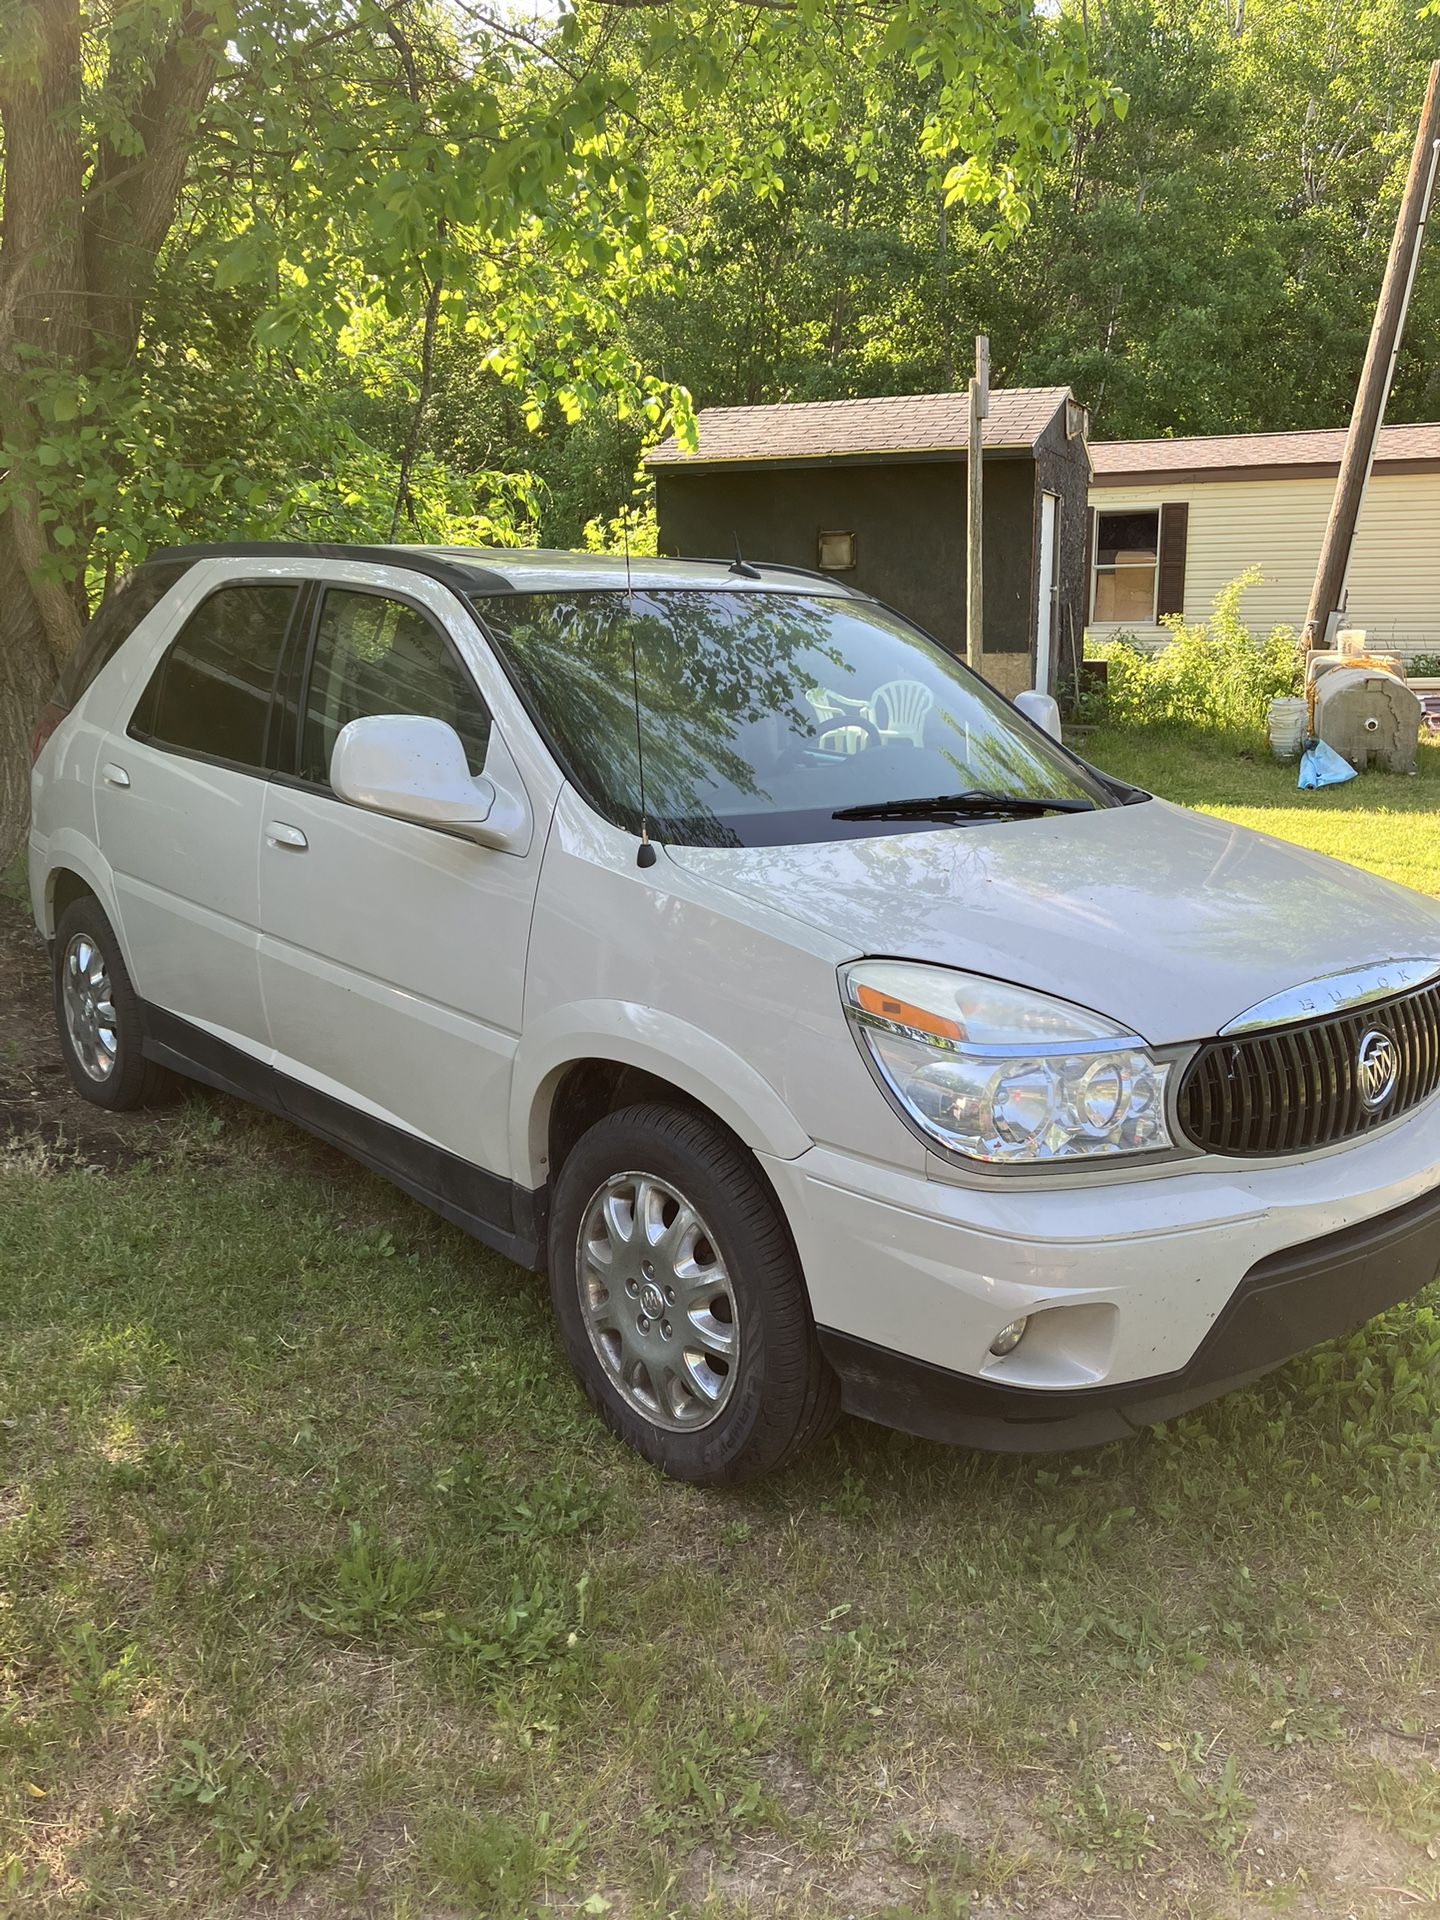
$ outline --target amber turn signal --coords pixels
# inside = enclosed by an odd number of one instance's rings
[[[963,1029],[958,1021],[929,1011],[913,1003],[896,998],[868,985],[858,984],[855,989],[855,1001],[863,1011],[919,1032],[956,1040],[963,1038]]]

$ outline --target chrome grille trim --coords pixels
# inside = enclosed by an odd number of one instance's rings
[[[1440,979],[1440,957],[1409,957],[1344,969],[1285,989],[1251,1006],[1220,1029],[1221,1038],[1319,1018],[1351,1008],[1391,998]]]
[[[1268,1031],[1230,1035],[1202,1044],[1183,1072],[1177,1094],[1177,1119],[1182,1134],[1202,1151],[1234,1157],[1266,1157],[1306,1152],[1363,1136],[1415,1109],[1440,1090],[1440,978],[1385,1000],[1368,1000],[1320,1018],[1272,1026]],[[1400,1059],[1393,1091],[1373,1110],[1364,1105],[1357,1067],[1360,1045],[1373,1030],[1386,1035]]]

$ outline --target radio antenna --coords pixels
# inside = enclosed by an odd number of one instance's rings
[[[638,662],[630,547],[628,531],[628,501],[621,506],[621,528],[626,577],[626,594],[632,678],[632,695],[636,740],[641,824],[640,843],[637,853],[637,867],[648,868],[655,864],[656,852],[649,838],[643,755],[643,731],[638,690]]]

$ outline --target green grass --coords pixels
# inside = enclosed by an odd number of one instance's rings
[[[1399,883],[1440,895],[1440,746],[1423,745],[1415,775],[1367,774],[1340,787],[1314,792],[1298,791],[1296,762],[1276,763],[1262,743],[1251,748],[1194,734],[1129,734],[1099,727],[1084,740],[1080,750],[1097,764],[1170,799],[1369,869]]]
[[[811,1459],[761,1487],[723,1496],[667,1484],[599,1432],[556,1351],[543,1283],[487,1254],[368,1176],[240,1107],[198,1097],[165,1120],[150,1163],[102,1176],[21,1145],[0,1168],[0,1913],[134,1915],[531,1916],[957,1920],[1065,1916],[1421,1915],[1440,1903],[1440,1513],[1440,1315],[1420,1303],[1220,1404],[1133,1443],[1053,1461],[969,1456],[847,1422]],[[1287,806],[1285,773],[1209,759],[1218,801],[1281,828],[1361,835],[1329,800]],[[1208,765],[1196,750],[1107,741],[1096,757],[1179,795]],[[1405,797],[1438,783],[1365,783],[1345,810],[1383,793],[1435,882]],[[1390,848],[1368,814],[1371,859]]]

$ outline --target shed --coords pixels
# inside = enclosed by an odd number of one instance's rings
[[[1169,637],[1161,619],[1171,613],[1195,623],[1206,619],[1217,591],[1249,567],[1258,566],[1263,579],[1242,602],[1243,617],[1255,633],[1303,624],[1346,435],[1343,427],[1331,429],[1092,443],[1094,528],[1086,613],[1091,636],[1107,639],[1125,631],[1145,645],[1160,645]],[[1440,651],[1440,423],[1383,427],[1359,519],[1350,568],[1345,624],[1365,629],[1373,649],[1406,657]]]
[[[688,557],[730,556],[738,545],[745,558],[829,571],[906,614],[957,654],[966,649],[967,395],[952,392],[886,398],[702,409],[697,450],[685,453],[672,437],[645,456],[655,480],[661,552]],[[1049,688],[1080,642],[1085,616],[1086,499],[1090,478],[1085,411],[1066,388],[992,390],[982,440],[984,475],[984,650],[979,669],[1007,696],[1039,683]]]

